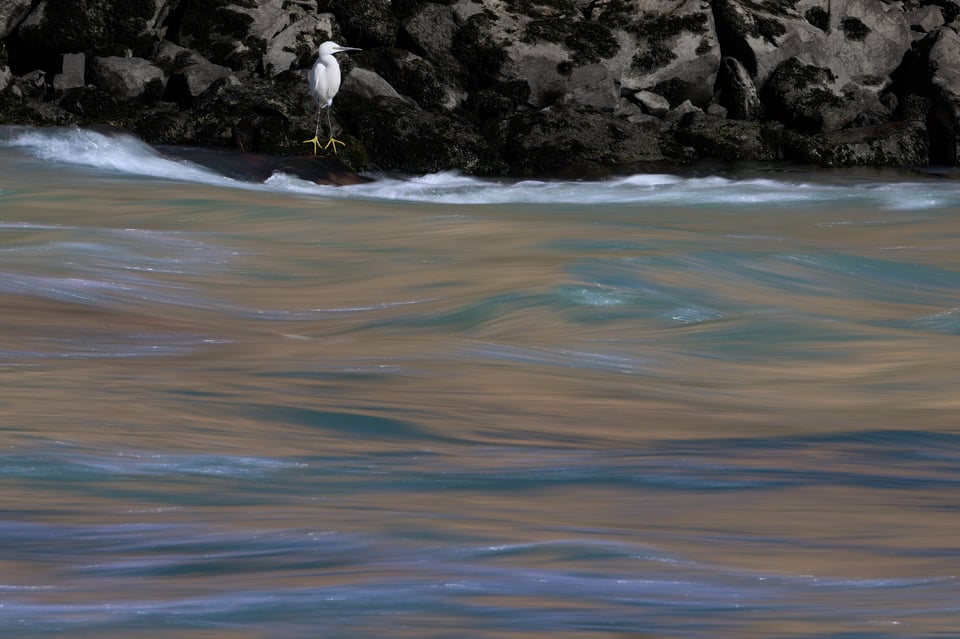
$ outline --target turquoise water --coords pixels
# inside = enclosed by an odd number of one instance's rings
[[[617,178],[601,182],[493,182],[449,174],[391,179],[336,190],[276,175],[265,186],[238,183],[163,157],[141,145],[81,131],[0,128],[0,624],[6,637],[141,637],[242,638],[365,637],[933,638],[960,634],[960,388],[960,181],[908,172],[812,172],[785,166]]]

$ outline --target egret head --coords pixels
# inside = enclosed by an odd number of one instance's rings
[[[347,51],[358,51],[362,49],[351,47],[342,46],[335,42],[331,41],[326,41],[320,45],[318,52],[320,57]]]

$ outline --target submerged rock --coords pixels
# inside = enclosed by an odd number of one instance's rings
[[[174,147],[159,147],[159,149],[165,156],[194,163],[209,169],[220,175],[241,181],[254,182],[262,182],[279,173],[290,175],[316,184],[338,186],[369,182],[370,179],[354,173],[337,158],[307,155],[292,157],[281,157],[269,155],[221,149],[209,149],[194,147]]]
[[[370,182],[371,178],[356,174],[336,158],[307,155],[292,157],[282,157],[224,149],[213,149],[188,146],[162,145],[155,148],[162,156],[179,161],[184,161],[204,167],[221,176],[240,181],[251,182],[263,182],[277,173],[282,173],[323,185],[337,186]],[[107,124],[97,124],[89,128],[104,136],[136,142],[141,141],[125,129]]]

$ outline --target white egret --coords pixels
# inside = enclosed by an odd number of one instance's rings
[[[328,141],[322,145],[323,151],[332,146],[336,155],[336,144],[345,145],[345,143],[334,138],[331,123],[330,112],[334,98],[339,90],[341,82],[341,74],[339,64],[334,54],[347,51],[357,51],[361,49],[350,47],[345,47],[331,41],[326,41],[320,45],[318,52],[318,59],[308,75],[309,88],[318,105],[318,111],[315,134],[313,138],[303,142],[314,144],[314,155],[322,144],[318,138],[320,119],[320,113],[323,109],[327,110],[328,129],[330,136]]]

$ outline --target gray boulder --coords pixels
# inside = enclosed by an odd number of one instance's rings
[[[453,42],[472,15],[479,13],[480,9],[468,3],[459,3],[455,5],[432,3],[421,3],[401,18],[401,25],[413,42],[433,64],[462,76],[463,70],[460,59],[455,56]]]
[[[332,13],[317,13],[314,8],[303,3],[293,3],[286,0],[259,0],[253,7],[237,6],[234,10],[250,17],[249,38],[234,40],[235,56],[257,54],[250,48],[253,43],[263,43],[262,66],[267,75],[274,77],[287,70],[312,65],[319,45],[339,31]]]
[[[190,96],[195,97],[199,96],[205,92],[216,82],[220,80],[226,80],[232,84],[239,84],[239,80],[235,77],[230,68],[207,62],[197,62],[179,70],[172,76],[181,79]]]
[[[504,3],[497,0],[457,0],[441,3],[418,3],[400,20],[404,29],[432,64],[472,88],[499,92],[510,100],[541,109],[558,103],[585,106],[604,111],[615,111],[621,96],[650,90],[668,98],[673,107],[687,99],[700,106],[710,102],[721,55],[709,6],[697,0],[683,0],[666,9],[656,0],[631,0],[588,4],[562,1],[539,3]]]
[[[775,119],[798,131],[806,133],[817,133],[837,130],[850,126],[861,126],[889,121],[890,115],[871,87],[849,82],[845,84],[828,68],[803,63],[800,59],[793,57],[781,64],[769,78],[761,93],[768,117]]]
[[[905,13],[905,19],[914,34],[919,37],[943,25],[945,22],[941,7],[934,5],[927,5]]]
[[[672,125],[676,125],[682,122],[690,115],[701,115],[705,112],[690,101],[686,100],[669,111],[664,117],[664,121]]]
[[[240,84],[231,69],[221,65],[216,65],[197,53],[168,41],[164,41],[158,48],[155,58],[157,62],[171,69],[167,93],[174,99],[181,102],[200,96],[219,80],[225,80],[230,84]]]
[[[640,106],[644,113],[659,117],[665,116],[670,110],[670,102],[665,97],[650,91],[638,91],[631,96],[633,101]]]
[[[203,56],[185,47],[176,44],[168,40],[163,40],[156,46],[155,53],[153,58],[156,63],[167,67],[182,66],[207,60]]]
[[[102,88],[109,91],[118,97],[129,100],[143,97],[149,92],[154,98],[159,97],[162,92],[166,76],[160,68],[147,60],[140,58],[130,58],[111,56],[94,58],[92,72],[96,84]]]
[[[618,84],[623,64],[615,59],[621,47],[611,29],[596,21],[586,20],[571,2],[509,5],[495,0],[458,0],[451,4],[424,4],[402,19],[405,30],[426,55],[430,62],[451,78],[464,80],[465,84],[500,92],[512,99],[522,95],[522,102],[540,108],[559,103],[573,103],[613,112],[619,98]]]
[[[463,104],[467,97],[467,93],[455,77],[423,57],[401,49],[389,49],[379,59],[373,60],[371,55],[365,55],[364,62],[369,63],[402,94],[412,99],[420,106],[428,110],[451,112]]]
[[[569,50],[563,45],[555,42],[539,41],[531,44],[517,43],[507,48],[507,60],[501,68],[501,77],[504,82],[525,81],[529,87],[529,105],[540,108],[561,102],[568,102],[611,111],[615,108],[619,95],[615,83],[615,78],[605,65],[599,63],[573,64]]]
[[[403,100],[402,96],[382,77],[373,71],[356,67],[342,80],[341,93],[346,94],[352,94],[361,99],[370,99],[378,97],[385,97]]]
[[[72,53],[61,55],[61,72],[55,75],[53,79],[53,86],[56,91],[64,91],[70,89],[79,88],[85,86],[85,68],[86,56],[82,53]]]
[[[620,85],[624,91],[648,90],[666,96],[674,106],[688,99],[696,106],[705,106],[713,98],[713,88],[720,63],[721,52],[710,5],[699,0],[681,0],[666,8],[661,0],[629,0],[625,2],[605,3],[605,8],[597,13],[597,21],[617,30],[623,54],[616,61],[620,63]]]
[[[612,112],[620,98],[616,83],[619,77],[610,61],[621,48],[610,29],[598,22],[586,20],[570,6],[566,11],[561,2],[556,8],[531,7],[528,14],[507,11],[492,0],[483,0],[496,15],[496,20],[474,21],[469,26],[483,30],[480,41],[491,55],[471,60],[474,72],[482,64],[495,82],[509,84],[525,84],[529,89],[527,102],[536,109],[559,103],[572,103]],[[503,51],[497,56],[496,46]]]
[[[220,0],[210,1],[182,0],[179,7],[176,33],[165,34],[167,38],[193,51],[210,62],[237,71],[256,72],[262,64],[265,47],[268,38],[264,37],[275,19],[282,20],[282,16],[287,15],[282,3],[275,0]]]
[[[266,51],[263,55],[263,67],[272,77],[284,71],[301,66],[313,66],[319,45],[329,38],[334,29],[334,22],[332,14],[321,14],[319,15],[306,15],[292,22],[267,41]]]
[[[758,87],[762,88],[773,71],[789,58],[797,58],[809,64],[830,69],[841,84],[868,80],[872,86],[878,84],[877,78],[886,78],[895,70],[910,47],[910,28],[899,5],[872,0],[831,0],[826,4],[821,0],[800,0],[760,3],[749,0],[714,0],[712,4],[717,21],[717,31],[727,53],[737,58],[750,73]]]

